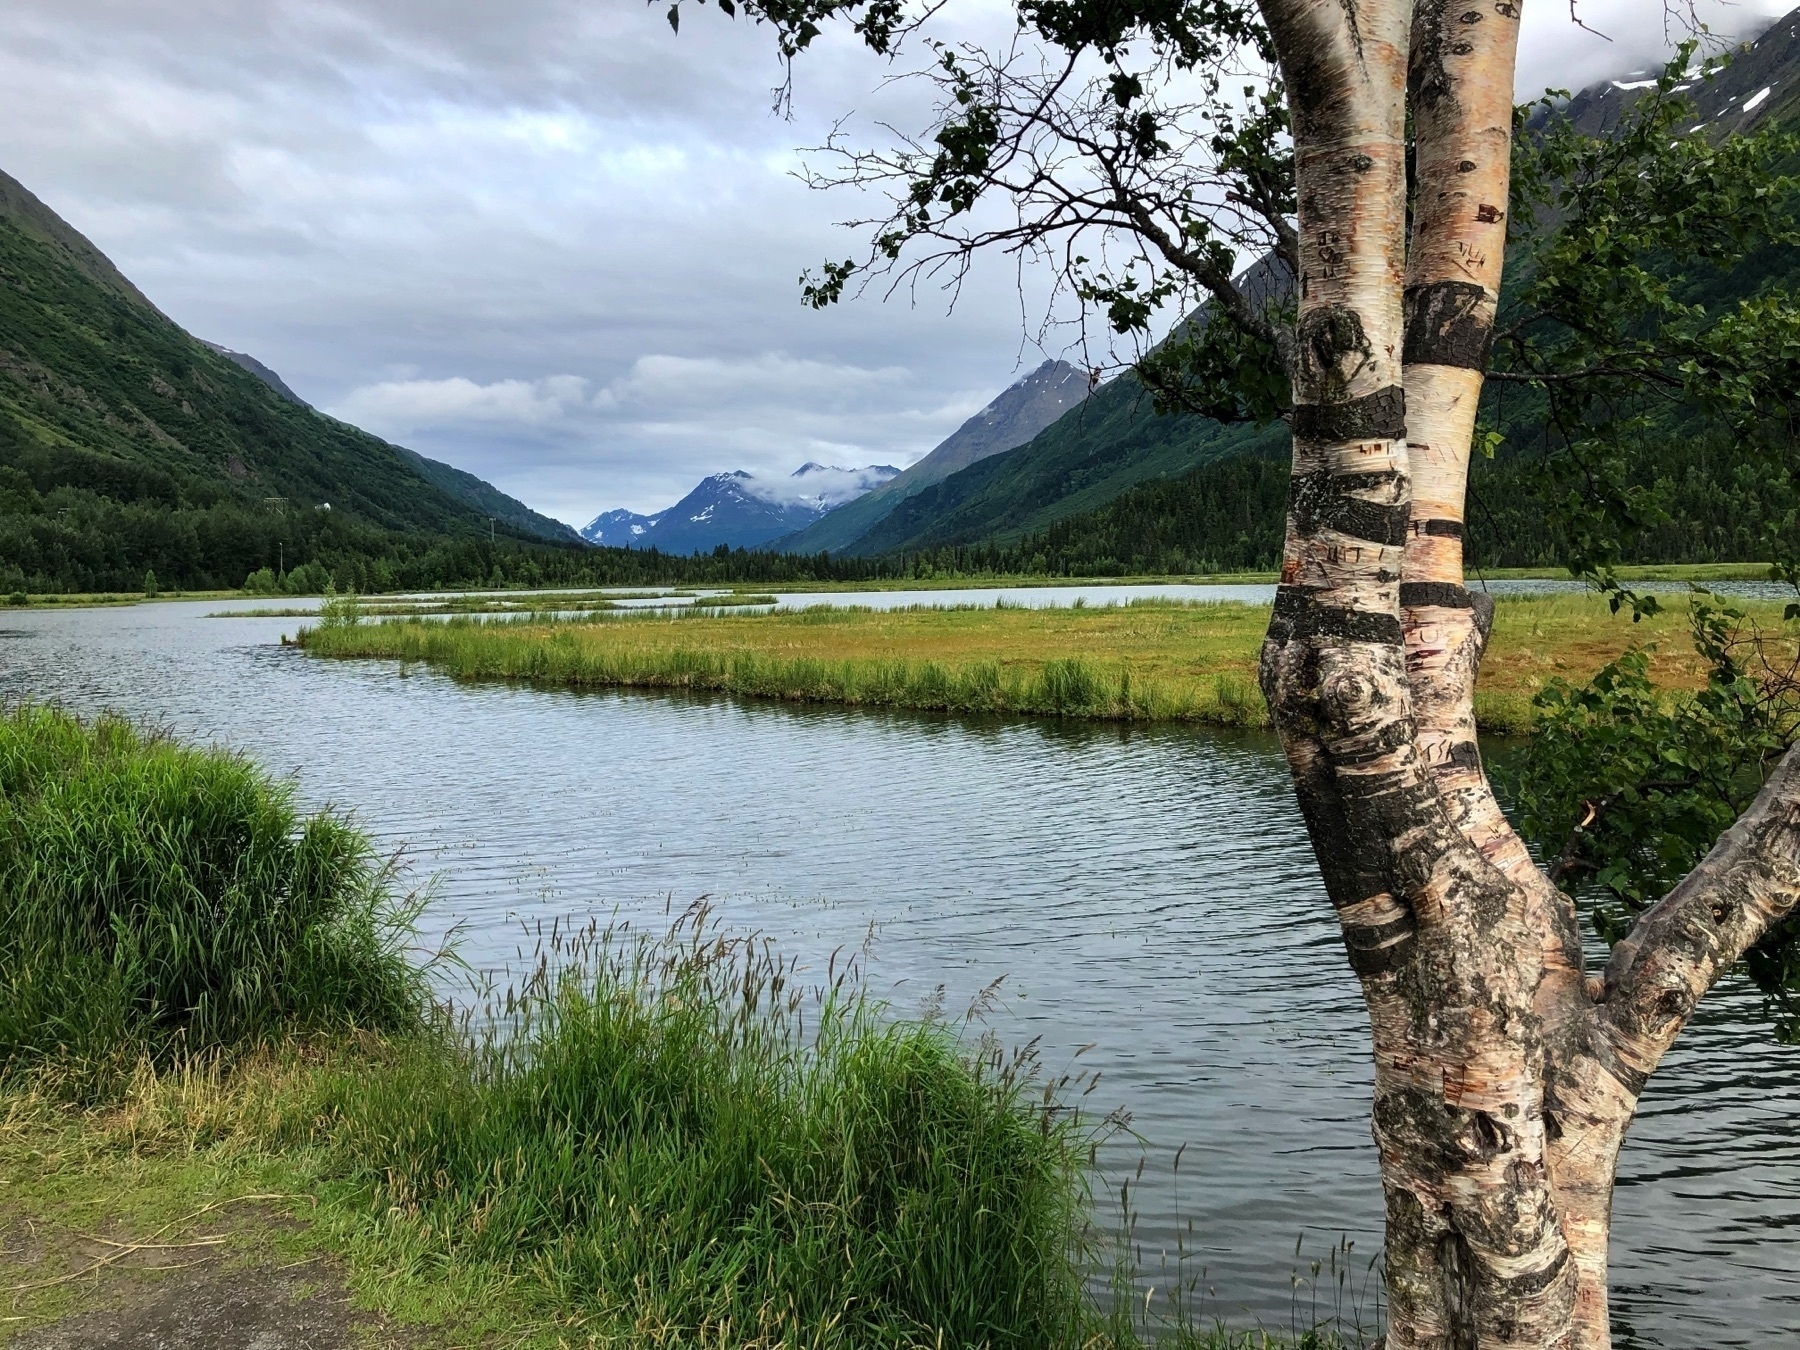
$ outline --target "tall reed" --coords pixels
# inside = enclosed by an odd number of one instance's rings
[[[608,641],[611,623],[551,622],[540,616],[532,621],[394,620],[358,627],[302,630],[298,642],[312,654],[334,657],[376,657],[422,662],[463,679],[499,679],[576,688],[628,687],[704,690],[791,701],[973,713],[1002,713],[1130,721],[1192,721],[1234,726],[1266,726],[1267,710],[1253,681],[1189,681],[1179,687],[1134,675],[1128,662],[1066,656],[1031,664],[1002,664],[997,661],[865,658],[834,660],[707,646],[637,647]],[[815,618],[805,611],[790,622],[822,622],[841,617],[839,611],[823,611]]]
[[[841,1346],[1077,1346],[1096,1317],[1084,1291],[1089,1130],[1046,1092],[1031,1060],[961,1036],[951,1023],[887,1019],[843,973],[810,989],[790,962],[756,939],[720,936],[695,909],[662,941],[594,928],[560,938],[532,977],[499,995],[453,1039],[414,1044],[388,1062],[347,1067],[297,1121],[308,1142],[326,1119],[332,1152],[379,1194],[373,1208],[411,1239],[419,1262],[483,1263],[528,1273],[531,1297],[594,1336],[648,1344]]]
[[[396,1031],[418,1024],[425,1006],[421,977],[401,951],[409,916],[391,903],[387,876],[364,834],[330,812],[301,817],[287,785],[274,782],[240,755],[182,746],[109,717],[87,724],[54,709],[25,706],[0,713],[0,1077],[53,1062],[80,1091],[101,1091],[142,1058],[165,1064],[178,1057],[231,1050],[288,1034],[357,1027]]]

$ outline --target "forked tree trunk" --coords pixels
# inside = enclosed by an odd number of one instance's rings
[[[1476,746],[1472,691],[1491,613],[1463,588],[1462,538],[1469,453],[1504,259],[1518,0],[1420,0],[1415,18],[1410,0],[1262,0],[1289,92],[1296,152],[1300,242],[1293,472],[1280,587],[1262,661],[1262,684],[1292,767],[1298,797],[1371,1019],[1375,1056],[1374,1120],[1387,1206],[1388,1347],[1604,1349],[1609,1343],[1605,1266],[1614,1163],[1644,1081],[1705,991],[1800,895],[1800,761],[1789,759],[1710,858],[1618,947],[1605,980],[1584,981],[1574,908],[1533,863],[1493,799]],[[1413,231],[1408,249],[1405,132],[1409,101],[1416,134]]]

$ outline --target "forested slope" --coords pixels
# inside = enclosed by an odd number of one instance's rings
[[[1060,519],[1098,508],[1142,482],[1181,474],[1200,463],[1266,450],[1286,436],[1282,428],[1225,427],[1202,417],[1156,416],[1142,387],[1129,374],[1110,382],[1024,445],[971,466],[907,498],[869,532],[844,551],[851,557],[917,551],[977,541],[1007,545]]]
[[[499,531],[523,538],[568,538],[569,531],[467,474],[420,458],[293,401],[161,315],[96,249],[11,179],[0,180],[0,589],[113,589],[138,586],[149,569],[168,586],[236,585],[260,566],[297,565],[323,552],[397,562],[450,540],[488,535],[487,515],[499,519]]]

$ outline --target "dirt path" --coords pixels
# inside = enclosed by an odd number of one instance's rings
[[[160,1247],[139,1245],[144,1238],[105,1229],[92,1235],[16,1223],[0,1230],[0,1343],[7,1350],[385,1350],[414,1346],[414,1341],[353,1306],[340,1270],[325,1256],[287,1261],[269,1249],[273,1234],[294,1229],[290,1219],[249,1209],[195,1236]],[[46,1294],[55,1295],[51,1308],[41,1308]]]

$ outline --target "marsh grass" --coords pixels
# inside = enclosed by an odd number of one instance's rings
[[[927,644],[858,642],[860,631],[959,623],[978,629],[990,623],[1030,631],[1046,611],[1000,606],[879,610],[822,606],[770,615],[635,615],[582,620],[391,621],[354,630],[303,629],[297,641],[316,656],[381,657],[428,664],[460,678],[511,680],[565,687],[624,687],[704,690],[792,701],[965,713],[1012,714],[1137,721],[1194,721],[1235,726],[1265,726],[1268,717],[1249,667],[1214,675],[1134,660],[1126,653],[1087,655],[1078,640],[1057,654],[1034,642],[1019,651],[997,642],[935,653]],[[1110,611],[1153,624],[1165,616],[1139,604]],[[1110,612],[1092,608],[1057,612],[1081,619]],[[853,654],[837,655],[833,647],[861,647]],[[1232,666],[1245,664],[1234,650]]]
[[[1009,1052],[972,1017],[899,1019],[865,994],[857,957],[811,977],[761,939],[716,931],[702,906],[674,916],[666,931],[554,926],[522,980],[477,991],[458,1013],[428,1000],[425,976],[404,958],[412,912],[362,834],[337,814],[300,815],[288,790],[229,752],[190,749],[108,718],[90,723],[29,706],[0,716],[0,1180],[7,1222],[90,1224],[95,1214],[191,1213],[197,1199],[254,1192],[306,1196],[307,1242],[344,1258],[363,1297],[384,1311],[516,1345],[871,1347],[1247,1347],[1286,1342],[1197,1324],[1189,1305],[1141,1306],[1126,1248],[1092,1220],[1095,1151],[1122,1123],[1076,1114],[1083,1076],[1047,1074],[1032,1048]],[[1055,697],[1075,703],[1097,696],[1079,668],[1053,675]],[[35,1318],[66,1308],[53,1288],[25,1308]],[[1116,1298],[1095,1298],[1094,1272],[1112,1263]],[[1338,1343],[1304,1330],[1300,1345]]]
[[[1062,1106],[1034,1061],[944,1021],[893,1021],[863,995],[852,968],[840,968],[816,986],[761,940],[717,934],[697,908],[656,939],[594,927],[553,938],[535,974],[491,998],[454,1038],[411,1044],[385,1062],[351,1064],[324,1076],[294,1124],[293,1146],[324,1147],[352,1175],[370,1185],[385,1224],[419,1269],[438,1262],[531,1271],[526,1301],[593,1334],[642,1344],[891,1346],[1080,1345],[1097,1320],[1085,1295],[1087,1176],[1093,1130]]]
[[[511,680],[551,686],[694,689],[796,701],[957,712],[1266,726],[1269,717],[1257,683],[1257,661],[1269,610],[1238,603],[1135,598],[1117,605],[1030,609],[1003,597],[997,604],[873,608],[849,605],[749,614],[698,610],[681,614],[627,613],[562,618],[545,615],[366,624],[354,632],[302,630],[297,641],[314,655],[422,661],[457,678]],[[1534,696],[1553,679],[1584,680],[1632,645],[1650,645],[1652,677],[1674,695],[1703,683],[1679,602],[1643,625],[1612,614],[1603,598],[1584,593],[1501,598],[1476,694],[1477,720],[1488,733],[1525,734],[1535,724]],[[1779,605],[1752,602],[1745,607],[1778,620]]]
[[[391,878],[364,835],[332,811],[302,817],[287,785],[273,782],[239,755],[185,747],[112,718],[86,724],[51,708],[21,707],[0,713],[0,1078],[48,1066],[78,1095],[104,1091],[141,1059],[164,1065],[186,1056],[231,1052],[273,1038],[349,1029],[401,1030],[417,1022],[425,1002],[423,979],[403,953],[411,915],[391,901]]]
[[[779,597],[773,594],[733,592],[723,594],[698,596],[693,601],[689,611],[737,607],[765,607],[777,604]]]

